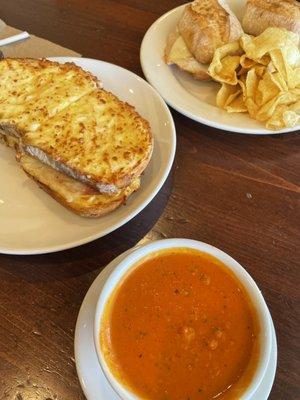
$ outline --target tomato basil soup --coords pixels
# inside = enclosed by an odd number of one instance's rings
[[[250,383],[256,364],[258,349],[258,326],[256,314],[249,298],[241,284],[229,269],[215,258],[195,250],[180,248],[158,252],[144,259],[127,275],[109,299],[101,322],[100,343],[106,361],[114,376],[126,387],[142,399],[158,400],[237,399]]]

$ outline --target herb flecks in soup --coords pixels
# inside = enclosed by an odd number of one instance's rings
[[[187,249],[174,249],[156,253],[133,269],[116,290],[108,303],[101,326],[100,341],[107,362],[114,375],[129,389],[142,398],[154,400],[187,400],[223,398],[236,400],[251,380],[253,374],[258,330],[255,313],[247,294],[238,280],[226,267],[217,260],[203,253]],[[239,387],[242,375],[243,387]]]

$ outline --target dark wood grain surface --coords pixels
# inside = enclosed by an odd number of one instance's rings
[[[273,317],[278,338],[279,358],[276,380],[270,398],[274,400],[295,400],[300,398],[299,325],[299,289],[300,285],[299,258],[299,136],[295,133],[275,136],[261,137],[224,133],[194,122],[173,111],[178,137],[178,149],[172,172],[159,194],[143,212],[128,224],[106,237],[76,249],[49,255],[24,257],[0,255],[0,399],[19,400],[77,400],[84,399],[76,374],[73,351],[74,328],[81,303],[88,288],[104,266],[118,254],[138,243],[166,237],[183,237],[201,240],[223,249],[245,266],[262,290]],[[0,0],[0,16],[9,24],[78,51],[85,56],[115,63],[142,75],[139,59],[139,47],[144,34],[154,20],[168,10],[180,4],[179,0],[64,0]]]

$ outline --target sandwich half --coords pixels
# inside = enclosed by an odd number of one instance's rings
[[[59,64],[45,60],[7,59],[0,62],[0,130],[7,144],[17,145],[25,152],[51,167],[91,186],[102,193],[115,194],[140,176],[149,162],[153,147],[153,139],[149,123],[138,114],[133,107],[122,101],[112,94],[99,88],[99,82],[90,74],[72,64]]]
[[[243,34],[243,30],[237,18],[231,10],[225,0],[196,0],[186,6],[183,13],[178,23],[176,31],[169,34],[165,51],[165,59],[168,64],[174,64],[183,70],[192,74],[196,79],[203,80],[211,79],[207,73],[208,65],[212,60],[216,49],[223,45],[236,40]]]
[[[5,59],[0,62],[0,142],[16,149],[20,165],[27,174],[38,183],[41,187],[62,204],[78,214],[85,216],[101,216],[123,204],[129,195],[139,188],[141,175],[147,166],[151,157],[153,148],[153,139],[149,123],[138,114],[134,108],[101,88],[101,83],[89,73],[72,64],[61,64],[45,60],[19,59]]]

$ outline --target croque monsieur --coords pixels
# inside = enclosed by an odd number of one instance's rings
[[[71,63],[61,64],[44,60],[18,59],[5,59],[0,62],[0,141],[17,149],[17,157],[23,170],[54,198],[77,214],[94,217],[106,214],[122,204],[130,194],[139,188],[141,175],[145,169],[151,157],[153,146],[153,140],[149,123],[138,114],[133,107],[121,101],[114,95],[102,89],[99,81],[89,73]]]

